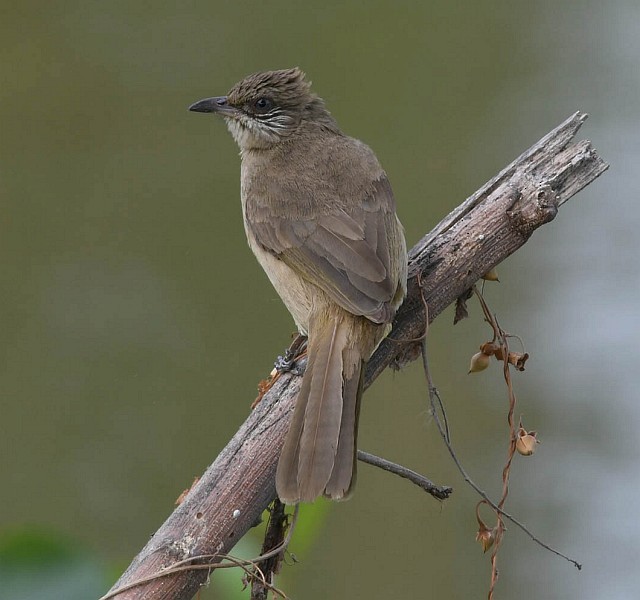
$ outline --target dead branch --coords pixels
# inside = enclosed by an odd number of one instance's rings
[[[554,218],[561,205],[609,168],[588,141],[573,142],[573,138],[587,117],[579,111],[544,137],[453,211],[410,251],[408,297],[395,318],[391,339],[382,343],[368,364],[365,386],[369,386],[388,365],[399,367],[420,356],[425,314],[417,281],[419,274],[431,321],[473,285],[482,276],[522,246],[536,229]],[[260,521],[262,513],[275,497],[274,481],[276,464],[300,383],[300,377],[288,373],[280,376],[226,447],[138,555],[113,587],[112,591],[159,572],[166,566],[196,555],[226,555],[244,534]],[[118,600],[149,599],[186,600],[192,597],[209,576],[206,570],[186,570],[128,589],[117,595]]]

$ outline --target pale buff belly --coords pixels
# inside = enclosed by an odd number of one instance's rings
[[[312,308],[312,298],[320,292],[316,287],[302,279],[285,263],[263,249],[259,246],[249,231],[245,226],[248,242],[250,247],[275,289],[293,318],[300,333],[308,336],[309,318]]]

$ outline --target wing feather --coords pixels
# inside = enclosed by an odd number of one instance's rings
[[[365,316],[375,322],[387,322],[397,309],[398,288],[406,284],[401,279],[404,267],[398,264],[400,252],[396,246],[399,238],[403,238],[400,225],[395,215],[395,202],[387,177],[383,173],[370,187],[365,197],[360,199],[335,199],[334,208],[316,218],[297,218],[277,213],[277,203],[260,202],[259,218],[247,219],[247,225],[259,245],[287,264],[303,277],[321,288],[341,306],[354,314]],[[396,251],[393,256],[389,243],[392,239],[397,243],[391,247]]]

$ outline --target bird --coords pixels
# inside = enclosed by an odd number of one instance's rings
[[[365,364],[390,329],[392,321],[406,294],[407,254],[403,228],[397,216],[395,200],[389,180],[373,151],[365,143],[344,134],[320,97],[313,92],[304,72],[297,67],[253,73],[235,84],[225,96],[206,98],[191,105],[188,110],[221,115],[241,152],[241,201],[245,231],[249,246],[293,318],[300,334],[307,337],[307,363],[276,471],[276,492],[283,503],[311,502],[322,495],[335,501],[350,497],[356,480],[357,434]]]

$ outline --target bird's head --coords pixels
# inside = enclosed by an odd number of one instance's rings
[[[259,149],[268,148],[287,139],[305,123],[314,123],[337,131],[337,125],[324,106],[324,102],[312,92],[303,72],[299,68],[255,73],[248,76],[233,86],[226,96],[222,96],[203,99],[191,105],[189,111],[215,113],[223,116],[232,135],[242,150]]]

